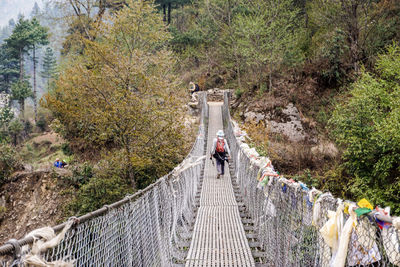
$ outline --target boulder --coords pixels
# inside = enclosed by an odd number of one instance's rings
[[[299,120],[301,119],[300,114],[298,110],[294,105],[293,103],[289,103],[282,111],[282,113],[286,115],[293,121]]]
[[[269,129],[271,133],[283,134],[291,141],[296,142],[300,142],[305,140],[306,136],[301,120],[300,114],[297,109],[293,104],[294,103],[290,103],[281,111],[285,118],[278,121],[271,119],[271,116],[267,115],[266,118],[266,124]]]
[[[245,122],[252,123],[256,123],[256,124],[265,119],[265,115],[261,113],[257,113],[250,111],[245,113],[244,114]]]

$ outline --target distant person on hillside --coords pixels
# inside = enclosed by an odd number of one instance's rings
[[[196,92],[200,91],[199,85],[193,82],[191,82],[189,83],[191,94],[192,94]]]
[[[224,139],[224,134],[223,130],[219,130],[217,133],[217,138],[214,139],[213,142],[212,148],[210,152],[210,160],[211,158],[211,161],[213,156],[216,160],[217,173],[217,179],[224,175],[224,165],[225,159],[227,162],[230,158],[230,150],[227,142],[225,138]]]
[[[61,168],[65,168],[63,167],[67,166],[67,164],[65,160],[62,160],[61,164]]]
[[[192,97],[191,101],[193,102],[197,102],[198,97],[197,92],[200,91],[199,85],[193,82],[190,82],[189,85],[190,86],[189,90],[191,93],[191,97]]]
[[[59,158],[56,158],[56,161],[54,162],[54,166],[58,168],[62,168],[62,166],[63,168],[62,163]]]

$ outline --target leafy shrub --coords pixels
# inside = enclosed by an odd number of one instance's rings
[[[322,108],[317,114],[316,118],[318,122],[319,123],[323,125],[327,125],[326,124],[328,121],[328,115],[326,111]]]
[[[39,116],[39,118],[37,122],[36,121],[36,125],[43,133],[47,128],[47,122],[44,116]]]
[[[0,184],[2,184],[8,181],[10,175],[21,167],[21,163],[17,153],[14,148],[10,145],[8,144],[0,143]]]
[[[238,89],[235,90],[235,94],[237,98],[239,98],[243,95],[244,91],[238,88]]]
[[[72,155],[72,151],[70,147],[70,145],[67,141],[65,144],[64,142],[61,146],[61,148],[64,154],[68,156]]]
[[[8,141],[8,128],[9,124],[12,120],[14,118],[14,114],[11,108],[5,107],[4,108],[0,108],[0,142]]]
[[[391,205],[395,212],[400,213],[400,205],[397,201],[400,197],[400,145],[400,109],[398,103],[400,103],[400,85],[398,81],[400,77],[400,46],[394,45],[388,48],[387,54],[380,56],[377,62],[376,69],[379,74],[375,75],[364,71],[361,77],[353,86],[350,92],[351,96],[344,104],[337,105],[332,117],[329,122],[336,142],[344,148],[343,160],[345,169],[352,177],[351,192],[357,197],[368,197],[374,204],[383,205]]]
[[[341,82],[345,74],[345,71],[341,60],[344,53],[347,48],[345,44],[345,36],[343,31],[337,29],[333,34],[327,41],[324,47],[322,47],[322,58],[328,63],[328,67],[322,70],[321,73],[322,79],[328,84],[335,84]]]
[[[27,120],[27,121],[24,122],[24,130],[25,134],[29,134],[33,131],[32,130],[33,127],[31,122]]]
[[[107,160],[101,160],[94,170],[89,164],[84,165],[78,170],[73,172],[77,184],[79,179],[79,189],[73,201],[67,205],[67,212],[71,215],[80,215],[100,208],[104,205],[113,203],[123,198],[126,194],[134,192],[133,191],[132,187],[124,177],[124,173],[125,171],[121,165],[112,158],[108,158]]]
[[[67,178],[67,181],[73,186],[78,189],[90,181],[94,174],[92,165],[91,165],[87,162],[80,166],[75,166],[72,170],[72,176]]]
[[[107,204],[110,204],[119,200],[123,198],[127,193],[131,193],[132,191],[131,187],[127,184],[125,180],[117,176],[113,176],[111,177],[94,177],[86,184],[81,187],[76,197],[68,206],[69,211],[73,214],[77,215],[81,215],[94,210],[98,209]]]
[[[320,188],[320,180],[316,178],[318,177],[313,176],[310,170],[311,169],[305,169],[303,174],[293,177],[294,180],[303,182],[304,183],[311,188],[312,187]]]
[[[16,146],[24,128],[24,126],[21,122],[20,120],[14,120],[10,122],[8,129],[8,133],[11,137],[13,144]]]

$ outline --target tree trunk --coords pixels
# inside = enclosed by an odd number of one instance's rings
[[[349,17],[347,24],[348,32],[348,38],[350,46],[351,60],[351,62],[355,71],[358,72],[359,70],[359,35],[360,31],[358,23],[358,16],[357,11],[358,7],[358,3],[352,3],[351,6],[347,6],[348,17]]]
[[[238,77],[238,84],[240,91],[242,87],[241,85],[241,81],[240,68],[239,60],[237,58],[236,60],[237,73]]]
[[[167,25],[169,25],[171,21],[171,4],[169,1],[168,6],[168,21]]]
[[[137,186],[135,178],[135,173],[131,162],[129,161],[131,160],[130,156],[130,152],[128,152],[127,173],[128,178],[128,182],[130,182],[133,189],[137,189]]]
[[[273,93],[272,80],[272,71],[270,68],[269,75],[269,90],[271,94]]]
[[[21,82],[22,82],[24,78],[23,74],[24,72],[23,68],[24,68],[23,54],[22,49],[21,47],[19,52],[20,62],[20,76],[19,78]],[[20,117],[23,122],[24,120],[24,99],[19,99],[20,109]]]
[[[14,134],[13,137],[13,143],[16,148],[17,145],[17,134]]]
[[[130,138],[126,136],[122,136],[122,145],[124,148],[125,149],[127,162],[126,162],[125,166],[127,166],[126,172],[127,176],[126,179],[127,177],[128,184],[129,182],[134,190],[135,188],[136,190],[137,186],[135,178],[135,173],[134,169],[132,165],[131,159],[132,157],[132,153],[129,140],[130,140]]]
[[[163,21],[166,22],[166,6],[164,3],[162,7],[163,7]]]
[[[19,78],[21,82],[23,79],[23,54],[22,49],[21,47],[19,52],[20,64],[20,76]]]
[[[34,119],[36,125],[37,119],[37,96],[36,79],[36,50],[34,45],[33,48],[33,93],[34,111]]]
[[[238,84],[240,91],[241,89],[241,81],[240,66],[240,62],[239,57],[237,51],[237,47],[235,44],[234,52],[235,50],[235,55],[236,69],[238,77]]]
[[[25,99],[19,99],[20,111],[21,114],[20,115],[22,121],[24,121],[24,117],[25,103]]]

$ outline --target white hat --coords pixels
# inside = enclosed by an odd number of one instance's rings
[[[219,130],[216,135],[219,137],[224,137],[224,133],[223,130]]]

